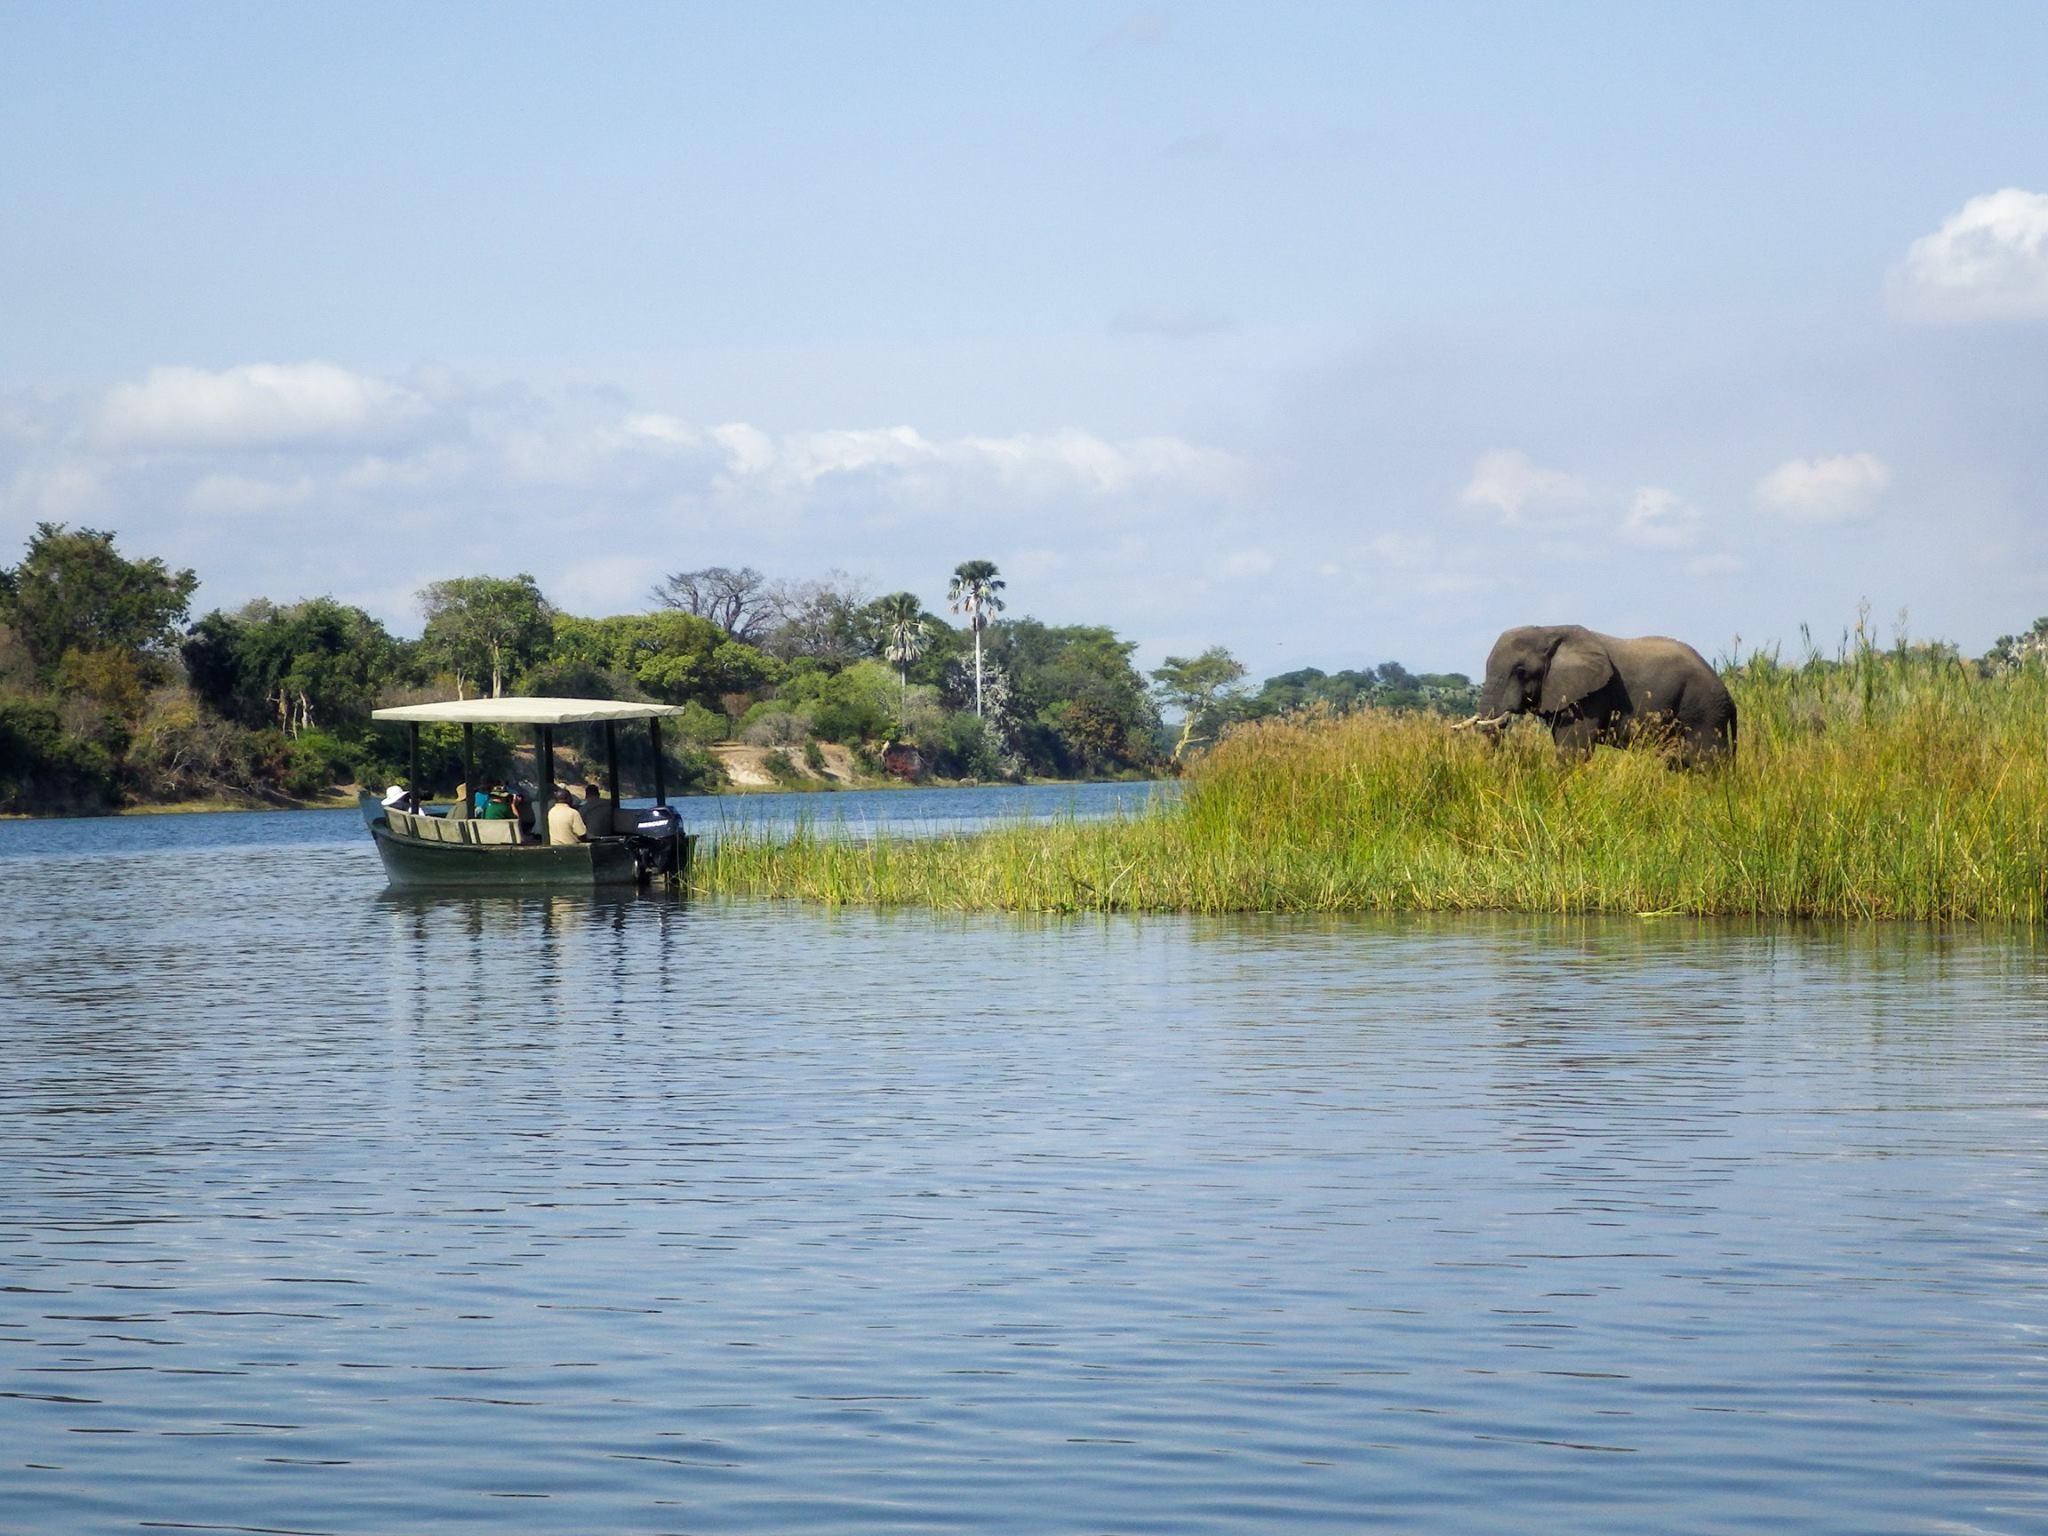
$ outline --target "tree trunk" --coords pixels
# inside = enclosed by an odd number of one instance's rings
[[[978,718],[983,715],[982,663],[981,630],[977,627],[975,631],[975,668],[976,690],[976,711]]]

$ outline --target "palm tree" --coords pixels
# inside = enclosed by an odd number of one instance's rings
[[[981,632],[989,625],[991,612],[1001,612],[1005,605],[997,595],[1005,586],[994,563],[986,560],[970,560],[959,565],[949,583],[948,594],[951,611],[967,613],[969,627],[975,639],[976,712],[978,717],[982,715],[982,649]]]
[[[901,670],[903,702],[899,710],[899,731],[904,729],[903,717],[907,712],[907,667],[924,653],[926,646],[926,626],[920,602],[916,595],[906,591],[889,595],[879,600],[878,609],[886,629],[885,655],[889,660],[897,662]]]

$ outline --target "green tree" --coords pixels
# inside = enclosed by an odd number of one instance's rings
[[[432,583],[418,594],[426,622],[421,645],[427,657],[456,675],[458,697],[466,696],[466,685],[489,681],[490,698],[503,697],[508,680],[542,654],[552,637],[552,611],[531,575],[523,573],[513,578],[475,577],[455,578]]]
[[[295,738],[312,729],[357,724],[367,717],[380,690],[397,678],[404,650],[375,618],[358,608],[321,596],[283,608],[259,599],[233,615],[211,612],[194,625],[183,648],[189,685],[217,715],[251,728],[272,728]]]
[[[910,592],[904,591],[888,595],[879,601],[878,610],[885,629],[885,657],[899,666],[901,683],[899,706],[899,726],[907,713],[910,664],[921,657],[926,647],[927,627],[918,598]]]
[[[1100,625],[1049,626],[1029,617],[993,625],[988,634],[988,666],[1008,680],[1007,705],[997,709],[992,688],[990,714],[1001,728],[1011,751],[1035,772],[1065,774],[1131,767],[1150,758],[1159,718],[1144,679],[1131,663],[1136,646]],[[1110,732],[1100,722],[1113,717],[1121,729]],[[1109,743],[1117,743],[1110,761],[1103,757]],[[1075,713],[1068,706],[1081,703],[1091,708]]]
[[[1001,612],[1005,606],[998,594],[1005,586],[994,563],[986,560],[969,560],[958,566],[949,582],[948,597],[951,611],[965,613],[974,638],[977,717],[983,713],[982,688],[982,635],[995,613]]]
[[[112,533],[40,522],[19,565],[0,571],[0,617],[25,645],[41,680],[52,682],[67,653],[118,652],[159,657],[173,644],[199,580],[192,570],[170,571],[159,558],[128,560],[116,551]]]
[[[1171,757],[1178,764],[1191,744],[1213,734],[1214,720],[1224,702],[1238,693],[1247,670],[1222,646],[1212,646],[1194,658],[1168,656],[1164,664],[1150,673],[1156,695],[1169,707],[1179,709],[1183,715],[1181,731]]]
[[[557,614],[546,657],[527,679],[544,691],[648,698],[661,702],[714,704],[724,692],[750,692],[777,681],[782,666],[751,645],[732,639],[715,621],[677,609],[593,619]]]

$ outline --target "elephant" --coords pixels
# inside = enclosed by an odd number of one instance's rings
[[[1585,758],[1599,742],[1622,747],[1646,739],[1668,748],[1678,763],[1692,765],[1732,755],[1736,744],[1737,710],[1729,692],[1710,664],[1692,647],[1668,637],[1615,638],[1575,625],[1517,627],[1503,632],[1488,655],[1478,713],[1462,726],[1492,732],[1504,726],[1512,715],[1532,713],[1549,726],[1561,756]]]

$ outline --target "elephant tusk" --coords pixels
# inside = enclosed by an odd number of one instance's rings
[[[1483,718],[1477,714],[1453,725],[1452,729],[1457,730],[1482,729],[1492,729],[1500,726],[1511,717],[1511,712],[1504,712],[1493,717]]]

